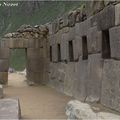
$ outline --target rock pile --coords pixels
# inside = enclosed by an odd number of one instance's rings
[[[5,35],[4,34],[4,38],[37,38],[46,37],[48,33],[48,29],[47,26],[43,25],[38,26],[40,25],[33,26],[35,27],[28,25],[23,25],[17,30],[18,31],[13,33],[9,33]]]

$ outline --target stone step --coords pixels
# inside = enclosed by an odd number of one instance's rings
[[[0,119],[12,119],[10,120],[16,119],[14,120],[19,120],[21,116],[21,112],[20,107],[19,99],[13,99],[9,98],[11,99],[1,99],[0,102]]]

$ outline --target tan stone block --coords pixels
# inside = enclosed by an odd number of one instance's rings
[[[10,51],[9,48],[0,48],[0,59],[4,59],[9,58]]]
[[[27,78],[29,81],[33,81],[35,83],[42,84],[46,84],[48,81],[47,74],[45,72],[43,75],[43,72],[29,72],[28,70],[27,74]]]
[[[3,84],[7,84],[8,80],[8,72],[0,72],[0,83]]]
[[[7,72],[9,67],[9,61],[4,59],[2,60],[1,58],[0,63],[0,72]]]
[[[27,55],[28,59],[31,58],[35,58],[36,59],[37,58],[44,57],[43,53],[43,49],[41,48],[28,48],[27,51]]]

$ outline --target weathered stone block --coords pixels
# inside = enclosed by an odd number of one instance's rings
[[[91,26],[91,19],[88,19],[86,20],[82,22],[81,21],[79,28],[80,26],[80,33],[79,31],[81,37],[82,36],[87,36],[88,30]]]
[[[43,85],[47,84],[48,80],[48,73],[46,72],[35,72],[27,71],[27,77],[28,81],[31,81],[38,84],[43,84]]]
[[[93,27],[89,29],[88,32],[87,36],[88,42],[87,40],[88,46],[88,53],[92,54],[90,53],[94,54],[99,53],[101,52],[102,40],[102,32],[97,30],[97,27]]]
[[[9,61],[4,59],[0,59],[0,72],[8,72],[9,65]]]
[[[69,42],[70,41],[75,39],[75,27],[71,27],[69,28],[68,37]]]
[[[45,67],[46,69],[47,61],[43,58],[36,59],[34,58],[32,59],[27,59],[27,70],[35,72],[39,72],[42,71],[40,72],[44,71]]]
[[[87,89],[88,75],[88,60],[82,60],[82,57],[80,57],[79,60],[80,61],[75,64],[75,71],[77,80],[76,78],[74,81],[73,94],[75,98],[81,101],[85,101],[85,100],[87,96]]]
[[[73,46],[74,56],[74,60],[77,61],[78,61],[80,55],[82,55],[82,38],[79,36],[75,36],[75,40],[73,40]]]
[[[98,12],[99,15],[97,19],[98,25],[98,29],[101,30],[105,30],[110,28],[114,26],[115,24],[115,9],[114,5],[108,5],[110,6],[106,6],[99,14]]]
[[[62,30],[60,30],[55,34],[56,42],[56,43],[60,43],[62,38]]]
[[[35,59],[43,57],[42,58],[44,57],[43,53],[43,49],[41,48],[28,48],[27,51],[27,56],[28,60],[30,58],[35,58]]]
[[[61,46],[61,57],[62,61],[67,61],[68,59],[68,38],[66,33],[62,35]]]
[[[57,62],[58,60],[58,56],[57,52],[58,54],[57,49],[57,44],[56,44],[52,46],[52,60],[53,62]]]
[[[93,54],[95,55],[90,55],[88,59],[88,75],[87,90],[87,96],[86,101],[89,102],[96,102],[100,100],[101,94],[101,87],[102,77],[103,61],[101,58],[101,54]]]
[[[4,99],[0,100],[0,119],[5,119],[3,120],[8,119],[12,119],[10,120],[14,119],[19,120],[21,117],[21,113],[19,100],[17,99]]]
[[[4,59],[9,58],[9,54],[10,54],[9,48],[0,48],[0,59]]]
[[[107,107],[111,108],[112,109],[116,110],[120,112],[120,61],[112,60],[113,59],[109,60],[105,60],[104,62],[103,73],[102,86],[101,99],[101,103]]]
[[[71,62],[71,63],[66,64],[65,70],[65,74],[64,87],[64,93],[70,96],[71,96],[75,95],[73,93],[74,88],[74,84],[76,80],[75,81],[76,77],[75,74],[76,76],[75,69],[75,64]]]
[[[4,86],[0,85],[0,98],[3,98],[4,96],[3,91],[3,87]]]
[[[120,4],[116,4],[118,5],[115,5],[115,25],[120,25]]]
[[[49,41],[50,45],[54,45],[56,42],[56,38],[55,34],[49,36]]]
[[[49,71],[50,69],[49,76],[49,85],[59,91],[63,93],[64,91],[64,86],[65,72],[65,64],[63,63],[50,63],[50,67]]]
[[[112,59],[113,58],[120,59],[120,25],[119,27],[115,27],[110,29],[110,40],[111,54]]]
[[[29,46],[28,39],[18,38],[12,38],[8,39],[4,39],[2,43],[2,47],[5,48],[14,48],[12,49],[17,48],[27,48]]]
[[[0,84],[7,84],[8,80],[8,72],[0,72]]]

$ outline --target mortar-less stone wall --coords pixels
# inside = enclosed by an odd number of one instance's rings
[[[47,48],[48,44],[47,37],[48,30],[46,26],[35,26],[33,27],[29,25],[23,25],[16,31],[18,32],[13,33],[9,33],[5,35],[1,42],[0,49],[0,83],[3,84],[7,84],[8,80],[9,59],[10,55],[10,49],[26,49],[26,61],[27,78],[28,82],[43,84],[47,84],[48,80],[48,53]],[[19,61],[19,58],[18,59]]]
[[[98,9],[93,9],[92,14],[88,15],[84,12],[84,8],[80,11],[77,10],[69,13],[69,14],[58,19],[49,25],[49,54],[50,58],[49,73],[49,84],[56,89],[61,92],[74,97],[79,100],[86,102],[99,102],[107,107],[111,108],[120,112],[120,4],[115,2],[110,2],[109,5],[104,4],[104,6],[100,3]]]

